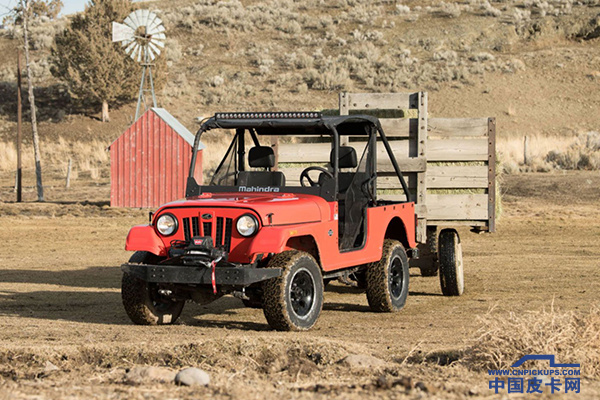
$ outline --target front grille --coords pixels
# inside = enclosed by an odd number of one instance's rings
[[[193,236],[200,236],[199,225],[199,218],[197,217],[193,217],[191,218],[192,222],[192,228]]]
[[[202,222],[202,236],[212,236],[214,244],[216,248],[220,248],[228,252],[230,251],[232,234],[233,219],[229,218],[217,217],[216,228],[214,236],[212,230],[212,222]],[[183,218],[182,222],[185,241],[190,242],[192,237],[196,236],[200,236],[199,227],[199,217],[191,217],[191,223],[189,218]]]
[[[203,222],[203,236],[212,236],[212,222]]]
[[[183,227],[185,240],[186,242],[190,242],[191,238],[190,231],[190,222],[189,218],[184,218],[183,221]]]

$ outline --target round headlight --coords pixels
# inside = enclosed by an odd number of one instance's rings
[[[169,236],[175,233],[178,227],[177,220],[173,215],[169,214],[162,214],[158,219],[156,223],[156,228],[161,235],[165,236]]]
[[[253,215],[247,214],[240,217],[237,221],[236,227],[239,234],[245,237],[251,236],[257,232],[258,228],[258,221]]]

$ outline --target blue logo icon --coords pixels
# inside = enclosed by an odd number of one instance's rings
[[[566,393],[580,393],[581,388],[580,373],[580,364],[572,363],[557,363],[554,355],[526,355],[511,365],[510,369],[492,370],[488,370],[488,374],[492,376],[496,376],[495,379],[489,381],[489,389],[493,390],[497,393],[506,388],[508,393],[544,393],[544,387],[548,388],[550,393],[560,393],[562,389]],[[518,368],[528,361],[549,361],[549,369],[530,369]],[[560,377],[564,377],[564,384]]]

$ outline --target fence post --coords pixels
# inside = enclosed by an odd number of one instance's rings
[[[524,137],[524,141],[523,154],[524,165],[529,165],[528,151],[529,145],[529,138],[526,134]]]
[[[66,179],[66,186],[64,186],[68,189],[70,186],[71,175],[72,167],[72,159],[70,158],[69,157],[68,164]]]

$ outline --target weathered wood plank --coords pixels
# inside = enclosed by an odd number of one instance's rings
[[[443,137],[488,137],[488,118],[430,118],[428,122],[428,136]]]
[[[488,161],[488,143],[487,139],[450,139],[438,140],[430,139],[428,142],[427,157],[430,162],[463,161]]]
[[[427,197],[427,220],[488,220],[488,206],[487,208],[488,196],[485,194],[453,194],[435,195],[429,194]],[[402,195],[389,195],[387,196],[380,196],[384,199],[397,201],[401,201],[406,197]]]
[[[477,166],[459,166],[447,165],[449,166],[428,165],[427,170],[426,185],[427,189],[484,189],[488,188],[487,168],[485,165]],[[379,176],[377,182],[378,188],[383,189],[402,189],[396,177],[386,176]],[[416,182],[412,176],[408,183],[411,188],[416,187]]]
[[[395,93],[347,93],[349,110],[359,110],[382,109],[382,110],[391,109],[395,110],[417,108],[417,94]]]
[[[428,140],[427,158],[429,162],[461,161],[488,161],[488,143],[487,139],[446,139],[442,140]],[[294,162],[313,163],[328,162],[331,149],[330,143],[307,143],[305,144],[280,144],[279,149],[279,162],[288,163]],[[401,141],[391,141],[390,145],[394,153],[397,160],[401,162],[403,158],[416,157],[416,141],[399,140]],[[378,143],[378,160],[388,158],[387,153],[382,143]],[[358,154],[361,155],[365,145],[363,142],[352,142],[351,145],[356,149]]]
[[[465,226],[480,227],[484,227],[488,225],[487,220],[427,220],[427,226]]]
[[[427,146],[428,142],[427,133],[428,120],[427,101],[427,92],[420,92],[418,95],[418,119],[417,152],[420,157],[425,157],[427,153]],[[427,204],[427,180],[428,172],[426,170],[417,174],[417,191],[416,202],[419,204]],[[421,243],[425,243],[427,238],[426,231],[426,222],[425,218],[419,218],[417,226],[417,241]]]
[[[488,197],[489,195],[488,204],[488,230],[492,233],[496,231],[496,157],[496,118],[489,118],[488,121],[488,151],[489,155],[488,166]]]
[[[417,123],[414,119],[402,118],[383,118],[379,120],[386,137],[404,137],[402,138],[415,137],[416,139],[417,131]]]

